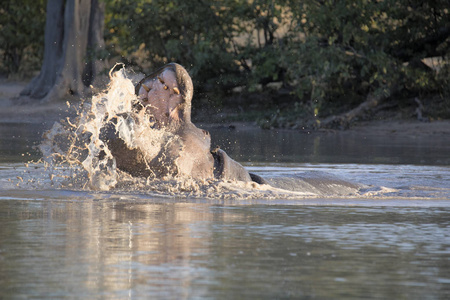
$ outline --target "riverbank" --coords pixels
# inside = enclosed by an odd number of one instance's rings
[[[55,103],[18,105],[16,102],[21,90],[26,86],[26,82],[18,81],[11,81],[4,79],[0,79],[0,123],[46,123],[50,124],[74,113],[74,109],[78,104],[78,100],[72,100],[72,105],[68,106],[67,102],[63,101]],[[422,122],[415,119],[387,119],[383,120],[375,120],[358,122],[345,131],[370,134],[383,135],[450,135],[450,120],[442,120],[426,122]],[[226,127],[232,129],[256,129],[259,127],[253,122],[241,122],[225,121],[221,123],[200,123],[209,127]],[[310,130],[295,129],[306,134],[311,133]],[[335,130],[324,130],[324,132],[333,133]]]

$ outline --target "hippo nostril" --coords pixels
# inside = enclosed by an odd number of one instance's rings
[[[169,117],[170,115],[167,111],[165,114],[166,117]]]

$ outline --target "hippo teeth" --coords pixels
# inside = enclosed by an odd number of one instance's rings
[[[179,105],[176,106],[176,107],[171,110],[170,109],[170,113],[168,117],[173,120],[174,120],[178,121],[179,119],[178,111],[179,107]]]
[[[174,87],[173,90],[175,93],[175,94],[179,95],[180,94],[180,90],[176,87]]]
[[[147,93],[150,91],[150,88],[144,84],[140,85],[145,89]]]

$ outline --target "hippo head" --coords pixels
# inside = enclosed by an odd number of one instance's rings
[[[254,181],[258,183],[265,183],[259,176],[248,173],[243,166],[231,159],[223,150],[217,149],[210,151],[211,143],[211,138],[208,132],[196,127],[191,121],[191,103],[193,95],[193,83],[188,73],[182,66],[175,63],[170,63],[141,80],[135,87],[135,92],[138,97],[138,102],[135,106],[136,111],[118,115],[110,120],[101,130],[100,137],[108,146],[108,148],[115,159],[117,168],[134,176],[143,177],[157,176],[161,178],[168,175],[177,176],[185,175],[195,179],[210,179],[214,178],[226,180]],[[153,137],[140,134],[144,139],[137,138],[132,147],[126,142],[117,129],[119,124],[129,132],[133,132],[133,124],[139,123],[140,117],[147,117],[147,113],[154,122],[153,126],[167,130],[176,138],[162,141],[160,151],[153,151],[144,140]]]
[[[170,63],[159,69],[143,79],[135,86],[135,91],[138,96],[140,105],[153,117],[156,124],[159,127],[178,128],[182,123],[191,122],[191,102],[193,94],[193,83],[187,71],[181,65],[174,63]]]

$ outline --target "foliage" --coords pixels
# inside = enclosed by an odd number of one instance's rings
[[[202,0],[105,0],[106,4],[106,26],[105,39],[110,55],[121,59],[136,70],[148,72],[170,61],[178,62],[188,68],[193,78],[197,91],[209,93],[208,101],[220,106],[222,100],[217,99],[218,95],[230,95],[233,88],[237,87],[247,93],[267,90],[268,83],[275,82],[281,83],[280,93],[290,93],[291,100],[288,106],[275,95],[269,106],[264,96],[250,104],[269,111],[259,122],[273,126],[318,126],[321,120],[329,115],[341,113],[362,103],[370,95],[386,99],[395,94],[395,98],[412,99],[418,96],[422,99],[436,95],[441,99],[442,107],[450,107],[449,65],[450,45],[450,14],[447,0],[422,1],[416,0],[358,0],[354,1],[334,0]],[[7,41],[11,43],[34,45],[40,33],[27,33],[29,40]],[[439,72],[424,64],[424,58],[434,57],[439,60]],[[25,7],[37,7],[39,2],[26,1]],[[0,15],[3,19],[14,14],[14,9]],[[10,0],[7,6],[18,8]],[[23,28],[25,23],[22,19],[18,28]],[[7,46],[22,49],[27,47]]]
[[[42,0],[25,0],[21,1],[9,0],[3,0],[0,9],[0,52],[2,59],[0,67],[4,73],[16,73],[25,68],[29,70],[22,70],[25,72],[38,68],[43,57],[45,17],[45,7],[46,1]]]
[[[297,23],[297,32],[302,32],[305,36],[299,39],[294,33],[290,34],[284,63],[291,79],[297,83],[296,92],[300,98],[307,99],[312,103],[315,115],[319,114],[334,101],[343,103],[362,102],[368,94],[389,96],[394,93],[406,95],[411,94],[422,94],[438,90],[445,86],[437,82],[436,73],[424,65],[421,60],[431,56],[441,56],[448,60],[449,51],[450,15],[447,7],[448,1],[423,2],[419,1],[395,1],[391,0],[379,1],[318,1],[310,0],[299,6],[292,5],[294,17]]]
[[[146,62],[140,61],[136,56],[131,63],[141,66],[146,72],[169,61],[176,61],[189,68],[197,86],[206,90],[229,90],[233,87],[246,85],[250,82],[256,82],[258,78],[267,78],[271,81],[280,68],[276,58],[277,54],[274,33],[277,27],[272,19],[280,17],[280,13],[269,0],[250,1],[242,0],[205,1],[201,0],[185,1],[181,0],[156,0],[150,1],[108,0],[107,23],[110,27],[108,38],[110,44],[122,57],[133,58],[132,54],[138,52],[145,53]],[[263,38],[255,40],[254,36],[261,31]]]
[[[199,89],[228,91],[234,86],[245,86],[251,93],[256,85],[281,80],[284,87],[292,90],[293,103],[301,103],[301,107],[311,111],[305,115],[312,115],[317,121],[328,114],[338,113],[344,108],[352,107],[365,100],[368,94],[380,95],[387,97],[394,93],[420,95],[438,91],[447,86],[445,76],[438,77],[436,73],[422,63],[422,59],[432,56],[440,56],[447,60],[449,52],[450,15],[445,0],[426,2],[416,0],[354,1],[333,0],[277,1],[262,0],[186,1],[144,1],[110,0],[109,7],[110,40],[121,47],[119,51],[125,57],[144,47],[148,64],[139,64],[151,70],[168,61],[176,61],[189,67]],[[296,106],[287,110],[289,118],[295,118]],[[275,115],[283,115],[279,107],[275,107]],[[306,114],[298,114],[299,119]]]
[[[227,20],[227,10],[217,17],[215,7],[200,0],[190,1],[177,0],[173,1],[147,1],[109,0],[107,7],[107,25],[110,29],[106,37],[108,44],[112,47],[126,60],[133,65],[140,67],[145,71],[150,71],[170,61],[178,62],[188,67],[196,80],[206,85],[214,85],[220,73],[223,75],[222,81],[226,81],[226,74],[232,74],[238,71],[237,65],[233,60],[233,55],[226,50],[231,47],[232,39],[228,36],[228,32],[232,32],[229,27],[233,24]],[[223,69],[221,73],[217,72],[217,68]],[[142,55],[132,55],[138,52]],[[144,53],[144,60],[141,59]]]

